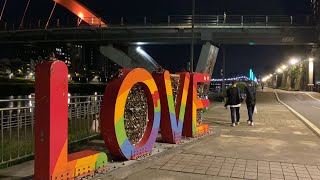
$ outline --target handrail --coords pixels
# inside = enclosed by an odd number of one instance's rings
[[[0,103],[5,102],[12,102],[27,101],[33,101],[36,99],[34,98],[27,98],[25,99],[0,99]],[[87,96],[72,96],[68,97],[71,99],[78,98],[84,98],[99,97],[103,97],[103,95],[89,95]]]
[[[19,107],[5,108],[0,108],[0,111],[8,111],[17,110],[28,109],[36,107],[34,106],[22,106],[24,107]]]
[[[298,26],[313,25],[317,23],[313,21],[310,15],[293,16],[285,15],[195,15],[195,24],[208,25],[212,25],[219,26],[223,24],[225,26],[241,26],[262,25],[262,26],[283,25]],[[191,24],[192,15],[167,15],[169,16],[156,17],[146,16],[130,17],[108,18],[103,18],[108,22],[107,27],[97,26],[91,26],[91,27],[105,28],[112,27],[123,27],[136,25],[143,26],[169,26],[180,24]],[[4,30],[8,31],[15,30],[41,29],[45,29],[45,25],[42,20],[32,20],[23,24],[22,28],[17,28],[17,25],[9,25],[8,22],[0,21],[0,30]],[[57,19],[52,19],[51,23],[48,27],[48,29],[65,28],[69,27],[73,27],[78,28],[84,26],[90,26],[90,24],[79,23],[79,19],[73,19],[71,22],[61,18]],[[84,17],[81,19],[89,19],[94,17]]]

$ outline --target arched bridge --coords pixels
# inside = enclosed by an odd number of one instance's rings
[[[112,43],[139,44],[180,44],[189,43],[192,38],[191,24],[192,20],[192,16],[188,15],[176,15],[159,18],[152,17],[128,18],[123,17],[118,19],[102,18],[96,15],[86,7],[75,0],[54,0],[54,5],[46,23],[39,22],[25,22],[24,19],[28,9],[30,0],[29,0],[19,26],[15,26],[7,22],[1,21],[5,5],[8,0],[5,0],[0,16],[0,44],[4,45],[9,44],[52,43],[79,42],[107,44]],[[253,16],[231,15],[201,15],[195,17],[195,43],[210,42],[220,44],[239,44],[262,45],[314,45],[319,43],[319,31],[315,22],[315,18],[310,16],[275,16],[261,15]],[[51,18],[57,4],[60,4],[75,14],[78,19],[71,23],[66,23],[59,19],[53,19]]]

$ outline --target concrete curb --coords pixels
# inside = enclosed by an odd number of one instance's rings
[[[313,99],[319,101],[320,101],[320,100],[316,98],[310,94],[308,93],[304,93]]]
[[[274,91],[276,97],[278,101],[288,109],[296,116],[311,130],[319,137],[320,137],[320,129],[317,127],[307,119],[303,116],[288,105],[283,102],[280,100],[278,95],[277,92]]]

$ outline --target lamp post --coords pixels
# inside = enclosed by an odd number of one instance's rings
[[[280,68],[279,68],[275,71],[277,72],[276,77],[276,83],[275,87],[277,90],[278,86],[278,74],[284,73],[282,72],[284,71]]]
[[[223,49],[223,67],[222,72],[223,70],[222,77],[222,91],[225,91],[226,86],[225,77],[225,68],[226,54],[226,50],[224,46],[223,45],[222,51]]]
[[[0,18],[0,22],[2,19],[3,13],[6,6],[7,0],[5,0],[4,3],[4,4],[1,11]]]
[[[309,58],[308,78],[308,83],[309,91],[312,91],[314,86],[314,81],[313,83],[314,77],[314,58]]]
[[[194,71],[194,24],[195,8],[195,0],[192,0],[192,39],[191,48],[191,52],[190,67],[191,65],[190,69],[190,72],[193,73]]]

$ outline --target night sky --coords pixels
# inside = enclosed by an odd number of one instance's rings
[[[196,0],[196,14],[209,14],[214,15],[218,14],[222,15],[225,12],[230,15],[303,15],[311,13],[310,0]],[[84,4],[106,20],[118,20],[121,16],[134,18],[133,17],[143,18],[143,16],[162,17],[169,15],[174,15],[191,14],[191,0],[161,0],[156,1],[148,0],[127,1],[121,0],[79,0]],[[226,69],[227,76],[244,75],[252,68],[259,74],[271,70],[285,58],[288,58],[292,52],[298,50],[303,52],[304,47],[265,46],[226,45],[227,52],[226,56],[227,60]],[[160,65],[173,72],[183,70],[190,58],[190,45],[156,45],[152,46],[142,46]],[[32,21],[36,22],[39,18],[45,21],[48,17],[54,2],[50,0],[31,0],[30,8],[26,16],[26,21]],[[23,15],[24,7],[28,0],[8,0],[7,8],[4,14],[3,20],[18,23]],[[61,6],[57,6],[53,18],[60,17],[58,18],[75,17]],[[220,51],[215,70],[214,77],[219,77],[219,72],[222,66],[222,51]],[[195,59],[198,59],[201,46],[197,46],[195,52]],[[0,52],[0,59],[5,55],[3,48]],[[0,7],[2,7],[4,0],[0,0]]]

